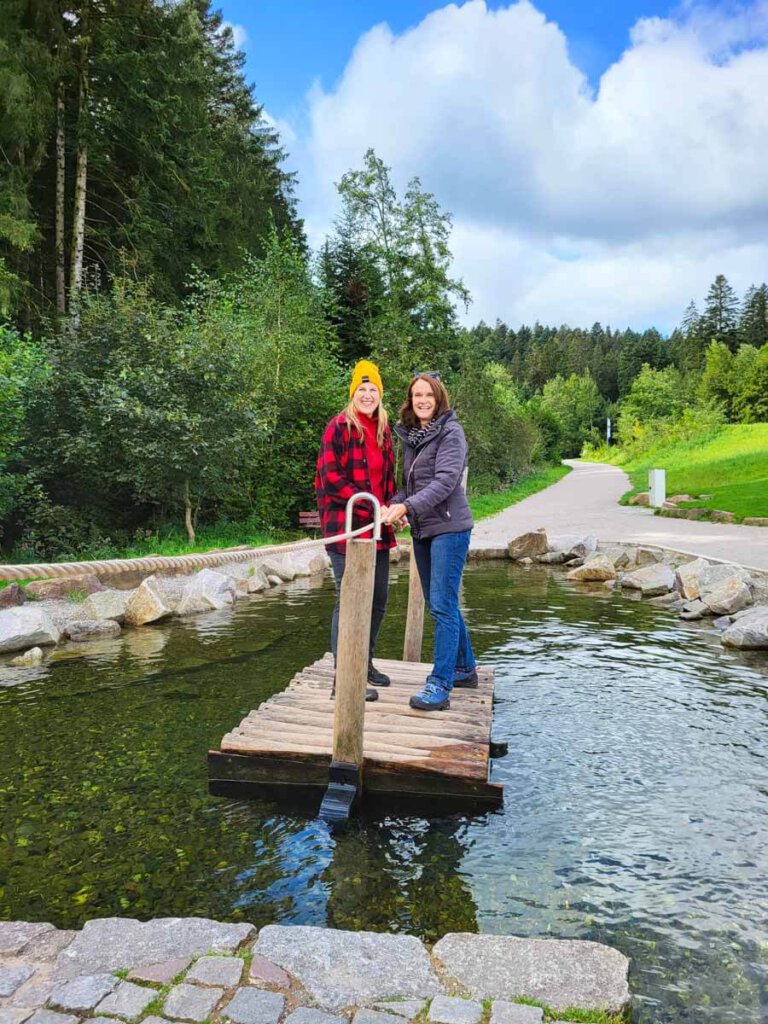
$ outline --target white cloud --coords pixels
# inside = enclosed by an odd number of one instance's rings
[[[227,21],[223,21],[221,26],[222,30],[229,29],[232,33],[234,46],[236,50],[243,50],[248,40],[247,32],[244,26]]]
[[[456,265],[476,299],[469,318],[585,323],[598,319],[615,324],[673,326],[691,297],[702,296],[717,272],[724,272],[738,289],[766,278],[768,238],[768,0],[727,10],[687,4],[676,19],[642,19],[634,27],[629,48],[604,74],[595,91],[569,59],[567,38],[527,0],[491,12],[481,0],[438,9],[401,36],[378,24],[359,39],[338,84],[328,93],[316,85],[308,96],[308,127],[297,147],[304,212],[315,238],[328,229],[338,208],[334,184],[372,146],[391,167],[400,187],[415,173],[454,216]]]

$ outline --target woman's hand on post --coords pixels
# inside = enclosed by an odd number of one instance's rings
[[[387,524],[390,525],[403,519],[407,514],[406,504],[398,503],[382,509],[382,521]]]

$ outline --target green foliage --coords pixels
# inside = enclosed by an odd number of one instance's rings
[[[73,0],[65,13],[51,0],[5,0],[0,38],[0,91],[6,103],[0,122],[0,144],[5,157],[0,172],[0,298],[16,280],[11,309],[18,321],[35,326],[55,309],[55,261],[57,100],[62,102],[63,190],[67,279],[72,265],[77,154],[87,153],[85,279],[104,282],[126,274],[150,282],[153,296],[172,302],[182,295],[192,263],[208,273],[224,274],[239,265],[243,248],[260,255],[271,224],[302,238],[293,195],[294,178],[281,167],[285,154],[243,74],[244,56],[234,48],[232,33],[208,0],[157,3],[152,0],[123,0],[119,5]]]
[[[719,274],[711,286],[707,296],[705,310],[702,318],[701,331],[707,338],[734,347],[737,340],[737,332],[739,308],[739,303],[736,294],[723,274]]]
[[[560,421],[561,426],[564,455],[571,456],[578,455],[584,441],[596,427],[603,403],[596,384],[589,372],[582,375],[572,374],[567,378],[558,375],[544,384],[541,406]]]
[[[559,416],[543,403],[540,395],[536,395],[524,404],[524,410],[537,428],[541,437],[540,445],[535,453],[534,462],[559,463],[563,456],[563,424]]]
[[[210,281],[200,288],[194,302],[195,315],[218,334],[236,337],[247,352],[258,387],[258,404],[266,429],[256,441],[248,471],[223,501],[223,510],[236,519],[252,513],[266,526],[285,525],[292,512],[314,506],[314,473],[320,434],[327,420],[345,404],[347,376],[337,364],[322,294],[311,281],[299,246],[289,238],[280,241],[274,232],[268,239],[266,256],[259,260],[248,259],[243,270],[223,282]]]
[[[455,376],[452,392],[452,398],[466,434],[470,453],[470,476],[473,488],[492,489],[505,484],[516,482],[529,473],[542,446],[542,436],[532,419],[526,415],[521,405],[518,392],[508,371],[500,364],[492,363],[484,366],[471,364]]]
[[[768,422],[768,346],[764,346],[758,351],[749,346],[742,346],[734,361],[734,391],[733,406],[734,412],[740,421],[746,423]]]
[[[21,455],[20,446],[25,430],[28,409],[36,389],[44,385],[48,370],[42,348],[26,337],[22,337],[14,331],[0,325],[0,521],[9,514],[23,485],[23,475],[17,463]]]
[[[666,422],[676,422],[686,405],[681,375],[677,368],[671,366],[661,370],[656,370],[645,364],[633,382],[629,392],[621,404],[621,410],[618,426],[618,437],[623,445],[640,439],[643,429],[651,423]]]
[[[768,285],[763,284],[759,287],[751,286],[747,291],[743,304],[739,328],[739,333],[742,343],[759,348],[768,343]]]
[[[281,240],[272,232],[263,259],[247,259],[242,270],[220,282],[198,275],[191,301],[179,311],[150,298],[146,288],[118,281],[110,294],[87,294],[81,306],[79,332],[63,332],[50,341],[51,373],[32,401],[24,453],[36,474],[19,499],[26,523],[25,536],[14,538],[32,553],[51,554],[84,546],[92,550],[116,533],[123,540],[152,519],[206,521],[224,516],[238,521],[250,518],[261,528],[286,524],[292,511],[312,505],[314,466],[320,429],[341,403],[343,392],[340,370],[332,357],[321,296],[310,280],[302,254],[291,237]]]
[[[415,369],[456,369],[460,362],[455,302],[469,303],[469,295],[462,282],[450,276],[450,217],[440,209],[433,195],[424,191],[418,178],[413,179],[400,199],[390,179],[390,170],[372,150],[367,151],[362,169],[346,172],[338,186],[344,210],[337,242],[354,248],[370,282],[376,279],[383,284],[383,294],[376,288],[370,290],[366,309],[357,313],[364,336],[360,347],[388,369],[388,385],[401,394]],[[350,284],[350,277],[341,277],[342,290],[333,285],[337,302],[344,300],[343,286]]]

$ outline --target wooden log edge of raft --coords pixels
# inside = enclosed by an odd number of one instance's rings
[[[295,756],[261,757],[210,750],[208,754],[208,769],[210,790],[214,795],[257,796],[266,790],[275,792],[321,790],[327,787],[331,754],[300,754]],[[486,809],[503,804],[503,786],[483,779],[446,776],[437,770],[415,769],[401,763],[364,759],[364,790],[369,793],[460,800],[481,803]]]

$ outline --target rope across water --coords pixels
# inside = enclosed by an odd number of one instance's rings
[[[194,569],[234,562],[242,562],[274,554],[287,554],[349,540],[374,529],[372,523],[359,528],[329,537],[254,548],[239,548],[196,554],[173,556],[148,556],[136,558],[75,562],[10,565],[0,564],[0,580],[7,581],[62,577],[87,573],[114,574],[129,571],[149,572],[187,568]]]

